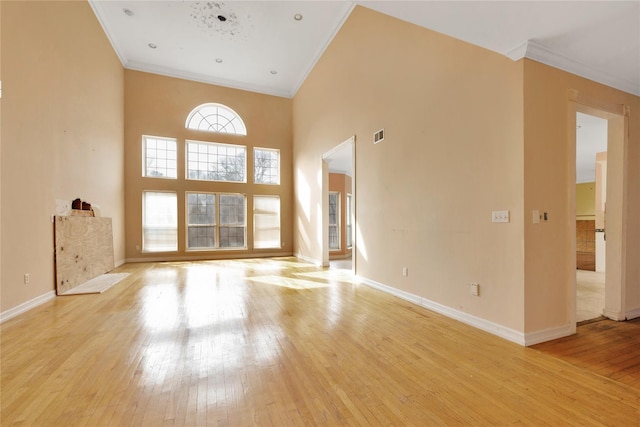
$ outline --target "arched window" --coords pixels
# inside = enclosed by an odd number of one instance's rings
[[[226,133],[240,135],[246,135],[246,128],[240,116],[230,108],[224,105],[215,103],[207,103],[197,107],[188,115],[185,126],[186,128],[191,129],[212,132]]]

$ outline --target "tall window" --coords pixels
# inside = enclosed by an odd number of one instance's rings
[[[151,252],[174,251],[178,250],[177,239],[177,197],[176,193],[170,192],[157,192],[145,191],[143,194],[143,251]]]
[[[148,177],[177,178],[176,139],[146,136],[143,136],[143,176]]]
[[[280,184],[279,157],[279,150],[275,149],[255,148],[254,151],[254,182],[260,184]]]
[[[346,234],[347,232],[346,240],[347,248],[351,249],[352,247],[353,217],[352,195],[347,193],[346,198]]]
[[[238,114],[230,108],[224,105],[215,103],[208,103],[196,107],[188,116],[185,125],[186,128],[196,130],[243,135],[247,134],[244,123]]]
[[[254,195],[254,212],[253,216],[254,224],[254,248],[258,249],[265,248],[280,248],[281,242],[280,215],[280,200],[279,196]]]
[[[187,192],[187,250],[226,248],[246,248],[246,197],[241,194],[211,193],[203,193]]]
[[[216,221],[215,194],[209,193],[187,193],[187,249],[198,249],[215,248],[216,244]]]
[[[219,244],[221,248],[245,247],[246,225],[246,199],[244,195],[238,194],[220,194],[219,197],[220,224],[219,228],[220,240]]]
[[[339,198],[340,200],[340,192],[330,192],[329,195],[329,250],[336,250],[340,249],[339,217],[340,207]]]
[[[246,146],[203,142],[187,141],[187,179],[218,181],[237,182],[246,182]]]

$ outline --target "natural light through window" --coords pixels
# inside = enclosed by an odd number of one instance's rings
[[[242,248],[246,247],[246,197],[241,194],[219,194],[220,225],[219,230],[219,246],[222,248]]]
[[[177,195],[173,192],[157,192],[145,191],[143,194],[143,250],[147,252],[175,251],[178,249],[177,238]]]
[[[187,245],[188,249],[203,249],[214,248],[216,244],[216,233],[215,231],[216,223],[215,194],[209,193],[189,193],[187,195],[187,207],[188,211],[187,218]]]
[[[234,182],[246,182],[246,147],[237,145],[190,141],[187,141],[187,179]]]
[[[279,149],[254,148],[254,182],[258,184],[280,184],[279,163]]]
[[[340,192],[330,192],[329,195],[329,250],[340,250],[339,216],[340,204],[339,202],[340,196]]]
[[[177,179],[176,145],[177,145],[176,139],[170,138],[155,137],[149,136],[143,136],[143,176],[147,177],[164,178],[168,178]]]
[[[243,121],[237,113],[230,108],[224,105],[215,103],[208,103],[196,107],[188,116],[186,122],[185,127],[189,129],[213,132],[226,133],[240,135],[246,135],[247,133],[245,125]]]
[[[258,249],[265,248],[280,248],[281,244],[280,229],[280,196],[254,195],[254,248]]]

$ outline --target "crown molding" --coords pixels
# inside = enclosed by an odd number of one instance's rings
[[[145,72],[158,75],[209,84],[226,87],[234,89],[243,90],[261,94],[288,98],[292,98],[294,94],[292,91],[275,89],[271,87],[248,84],[231,80],[216,78],[207,75],[172,69],[173,68],[163,67],[134,61],[130,61],[124,65],[124,68],[131,70]]]
[[[613,76],[607,72],[601,70],[597,70],[573,59],[552,50],[536,42],[529,40],[513,48],[504,54],[514,61],[527,58],[576,75],[640,97],[640,86],[630,81]]]

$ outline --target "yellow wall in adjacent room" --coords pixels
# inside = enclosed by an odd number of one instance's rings
[[[576,184],[576,218],[582,220],[595,220],[595,182],[591,182],[587,183]]]
[[[119,263],[124,261],[124,159],[123,140],[124,118],[124,70],[88,3],[84,2],[35,2],[3,1],[1,18],[2,90],[1,228],[2,232],[1,312],[51,292],[55,289],[52,215],[56,213],[58,200],[70,201],[78,197],[100,207],[101,216],[112,217],[115,259]],[[23,283],[25,273],[30,274],[30,284]]]

